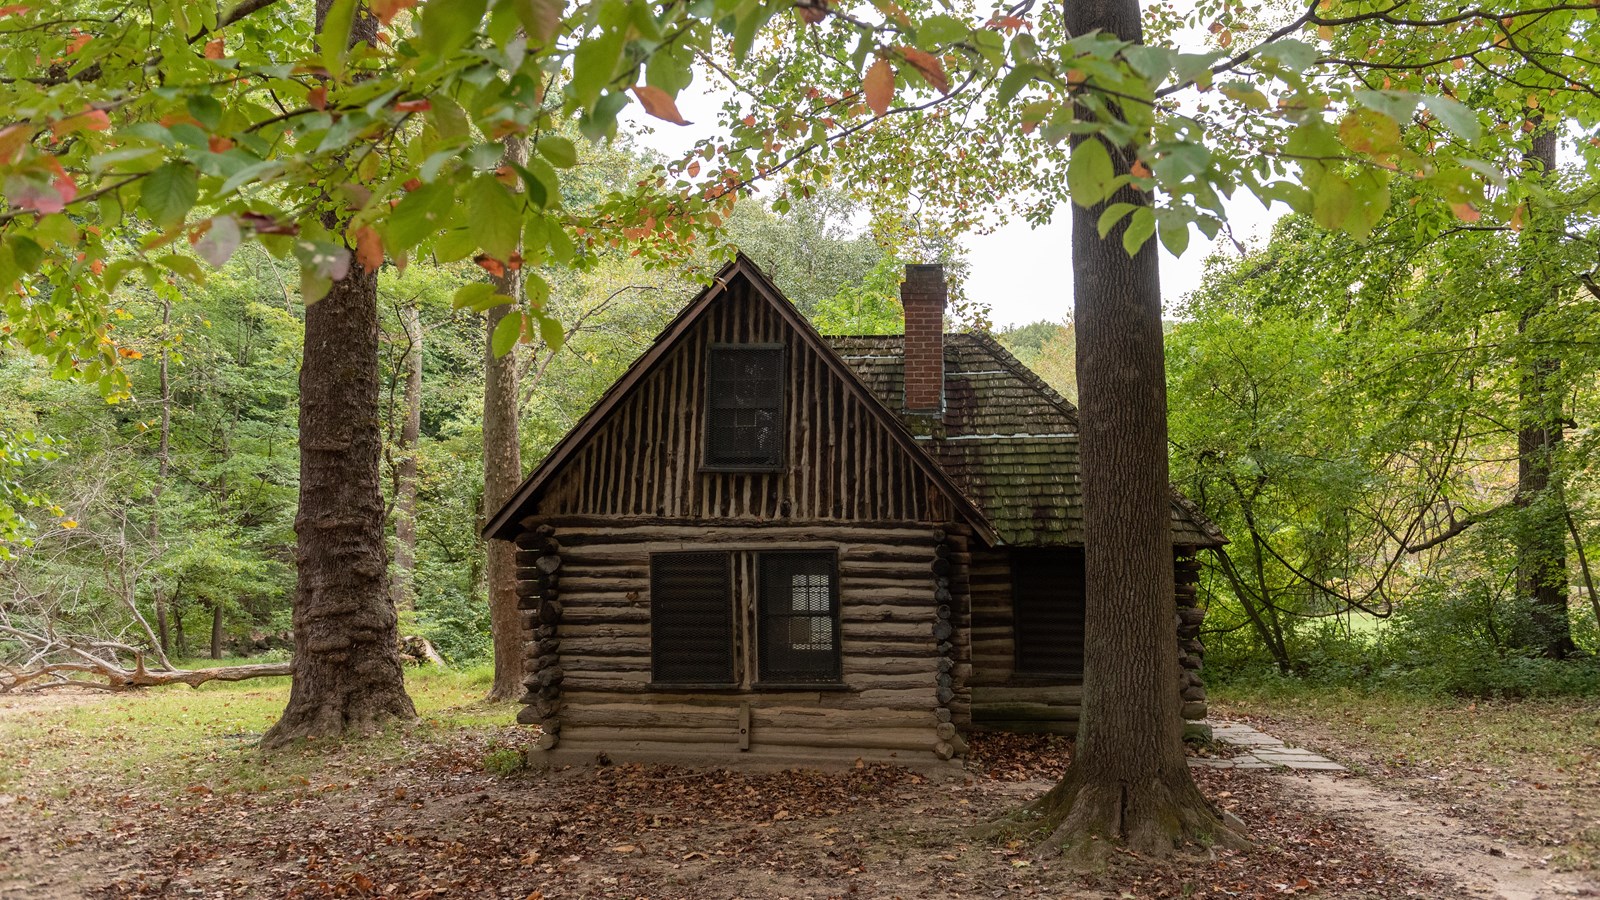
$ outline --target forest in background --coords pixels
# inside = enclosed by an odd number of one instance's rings
[[[1217,681],[1284,677],[1486,696],[1585,693],[1600,689],[1592,563],[1600,546],[1594,429],[1569,426],[1552,459],[1563,498],[1556,511],[1517,504],[1517,424],[1528,402],[1519,373],[1532,348],[1557,361],[1549,391],[1565,423],[1595,419],[1597,304],[1572,278],[1582,256],[1545,260],[1555,301],[1527,316],[1525,282],[1503,276],[1532,266],[1513,234],[1464,230],[1437,236],[1395,212],[1366,243],[1318,230],[1303,218],[1284,219],[1265,246],[1213,258],[1203,287],[1169,310],[1168,356],[1173,478],[1233,539],[1206,564],[1208,666]],[[114,315],[134,396],[108,404],[94,385],[58,378],[34,356],[0,350],[0,429],[26,449],[7,477],[26,521],[3,561],[6,616],[44,615],[58,628],[159,645],[175,658],[288,658],[298,460],[295,404],[303,318],[293,265],[249,248],[201,285],[129,289]],[[382,273],[384,476],[402,632],[425,636],[452,665],[484,661],[492,653],[483,541],[484,315],[451,305],[458,288],[484,276],[472,262],[418,262]],[[643,349],[718,263],[711,255],[684,269],[649,269],[619,253],[580,273],[546,272],[565,345],[527,344],[519,388],[523,460],[539,460]],[[737,206],[728,242],[758,260],[822,332],[893,333],[902,327],[897,296],[906,224],[871,219],[842,194],[820,194],[779,214],[757,202]],[[1553,521],[1561,530],[1571,652],[1554,659],[1531,629],[1536,611],[1519,587],[1518,548]],[[1064,320],[994,329],[1003,344],[1070,399],[1076,399],[1073,329]],[[642,153],[622,148],[597,153],[582,168],[598,192],[650,163]],[[939,248],[959,280],[953,328],[990,328],[984,311],[961,298],[959,248],[946,240]],[[406,387],[418,361],[421,390]]]

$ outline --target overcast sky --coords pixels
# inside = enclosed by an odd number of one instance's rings
[[[1070,217],[1064,208],[1050,225],[1035,230],[1019,221],[987,234],[967,236],[963,241],[972,267],[966,289],[971,299],[990,305],[993,324],[1000,326],[1044,320],[1061,321],[1070,314],[1072,283],[1068,267],[1064,266],[1070,235]],[[717,128],[717,114],[724,95],[707,83],[703,73],[677,99],[678,110],[693,124],[678,127],[645,116],[637,103],[625,107],[622,126],[635,134],[637,141],[674,159],[683,155],[699,138],[711,135]],[[1164,303],[1169,309],[1199,284],[1205,260],[1217,246],[1191,227],[1191,242],[1182,258],[1176,258],[1161,249],[1161,276]],[[1244,243],[1264,242],[1272,224],[1285,209],[1280,204],[1271,214],[1251,197],[1240,197],[1230,204],[1230,221],[1234,234]],[[1235,252],[1224,234],[1217,238],[1227,252]]]

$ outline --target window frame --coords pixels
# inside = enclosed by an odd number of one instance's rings
[[[755,342],[743,343],[717,342],[708,345],[703,362],[704,386],[702,390],[703,410],[701,428],[702,443],[698,468],[701,472],[742,473],[775,473],[784,471],[787,467],[789,359],[787,343],[779,342]],[[713,358],[717,352],[728,350],[761,350],[776,351],[778,355],[779,385],[776,418],[780,434],[775,459],[772,463],[737,464],[712,462],[714,430],[712,426],[713,410],[713,383],[712,374]]]
[[[739,639],[740,617],[736,574],[734,570],[734,554],[729,551],[714,549],[649,552],[648,557],[650,595],[648,603],[650,634],[650,688],[712,690],[738,689],[740,682],[739,659]],[[724,597],[728,626],[728,681],[690,681],[662,678],[658,668],[657,601],[660,593],[658,589],[657,563],[673,557],[720,555],[724,569],[725,585]]]
[[[755,667],[752,689],[758,690],[778,688],[828,689],[843,686],[843,634],[841,618],[839,555],[838,548],[821,549],[764,550],[756,552],[754,611],[755,629],[753,644]],[[833,645],[831,654],[832,670],[824,675],[790,672],[769,672],[767,666],[766,640],[769,618],[766,609],[767,566],[776,557],[802,557],[827,558],[829,610],[826,617],[832,627]],[[803,616],[791,613],[780,616],[785,619],[804,618],[823,618],[819,616]]]

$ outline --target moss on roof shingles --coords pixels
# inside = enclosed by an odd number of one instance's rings
[[[829,336],[825,338],[878,398],[906,426],[985,515],[1004,542],[1011,545],[1080,545],[1083,539],[1078,450],[1078,410],[988,335],[957,333],[944,336],[946,410],[942,417],[903,414],[903,340],[901,336]],[[1220,547],[1227,539],[1192,503],[1173,491],[1173,544]]]

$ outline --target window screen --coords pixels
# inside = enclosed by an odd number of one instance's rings
[[[1083,553],[1080,548],[1042,551],[1014,551],[1012,567],[1016,672],[1080,676],[1083,669],[1085,598]]]
[[[766,681],[837,681],[840,676],[840,651],[835,556],[830,553],[766,553],[759,557],[760,579],[759,605],[760,617],[760,679]]]
[[[774,469],[782,466],[783,422],[784,351],[780,345],[712,346],[708,362],[707,397],[707,444],[704,462],[708,467],[746,469]]]
[[[733,647],[733,625],[729,555],[719,552],[653,554],[651,558],[651,648],[653,681],[661,683],[725,684],[734,682]]]

